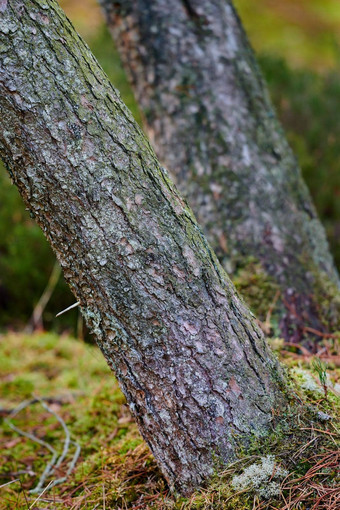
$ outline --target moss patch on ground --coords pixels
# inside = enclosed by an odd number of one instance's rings
[[[0,414],[2,418],[0,437],[0,509],[52,508],[91,509],[215,509],[237,510],[274,508],[291,510],[312,507],[311,501],[321,498],[318,509],[331,508],[323,505],[336,497],[340,498],[340,491],[336,494],[336,464],[339,460],[339,435],[335,418],[340,408],[337,392],[337,371],[332,370],[326,396],[319,372],[313,369],[311,359],[284,354],[286,362],[291,366],[295,396],[290,416],[273,416],[273,430],[269,437],[249,444],[247,451],[241,452],[239,460],[215,476],[208,488],[197,492],[188,500],[171,494],[146,445],[141,438],[116,381],[97,348],[72,338],[46,333],[31,335],[7,334],[0,337]],[[17,427],[48,443],[60,454],[63,449],[65,434],[55,415],[61,417],[70,432],[71,440],[79,444],[81,452],[74,469],[64,482],[52,487],[41,495],[31,493],[51,458],[51,453],[47,448],[12,430],[7,422],[9,411],[33,396],[42,398],[49,411],[38,401],[20,412],[10,421]],[[262,469],[269,456],[274,456],[274,466],[290,473],[287,479],[275,479],[284,493],[266,498],[275,485],[263,475],[263,487],[250,486],[237,488],[237,478],[248,467],[252,473]],[[64,476],[75,452],[75,447],[71,444],[65,459],[46,480],[45,486]],[[309,407],[307,414],[301,415],[302,402],[307,402]],[[298,504],[294,502],[301,492],[308,496]],[[282,351],[282,344],[277,341],[272,344]]]
[[[253,312],[261,321],[265,321],[269,310],[274,304],[274,308],[277,300],[276,298],[279,288],[278,284],[265,272],[261,265],[261,263],[254,258],[248,257],[244,262],[243,266],[237,271],[233,278],[233,283],[242,297],[246,296],[246,300],[248,305]]]

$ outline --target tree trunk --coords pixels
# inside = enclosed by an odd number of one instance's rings
[[[142,0],[118,2],[114,0],[100,0],[144,117],[147,130],[160,160],[165,164],[188,201],[223,266],[233,276],[257,314],[264,318],[276,294],[280,293],[277,310],[281,333],[287,340],[298,341],[311,334],[310,327],[319,331],[339,329],[340,303],[338,292],[339,281],[328,246],[323,228],[319,221],[308,191],[302,180],[299,167],[276,118],[253,53],[230,0]]]
[[[251,437],[262,435],[270,426],[272,410],[286,403],[284,378],[253,317],[238,295],[203,236],[192,214],[159,164],[146,139],[85,44],[81,40],[54,0],[0,0],[0,153],[27,206],[41,227],[56,253],[68,282],[102,351],[117,377],[142,433],[169,482],[183,493],[187,493],[210,476],[216,468],[234,458],[238,443],[245,444]]]

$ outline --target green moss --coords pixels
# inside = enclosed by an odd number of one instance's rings
[[[231,480],[246,467],[265,455],[274,455],[277,461],[297,477],[303,476],[312,464],[309,460],[313,453],[321,454],[327,449],[334,449],[334,441],[338,439],[335,420],[323,421],[318,418],[319,411],[335,417],[340,411],[340,398],[330,390],[326,399],[301,387],[299,372],[293,370],[291,408],[284,410],[273,410],[272,429],[266,436],[250,438],[247,447],[240,448],[238,460],[223,471],[219,470],[205,489],[197,491],[189,498],[170,495],[165,482],[138,430],[127,408],[124,397],[98,349],[73,339],[49,334],[30,335],[11,335],[0,337],[0,355],[2,374],[0,381],[1,408],[11,408],[29,396],[27,382],[36,394],[43,396],[67,397],[64,403],[54,404],[55,411],[62,416],[72,436],[82,447],[81,456],[74,471],[65,483],[52,489],[45,498],[55,498],[54,508],[63,510],[68,504],[91,510],[97,505],[102,506],[104,493],[106,508],[132,508],[139,505],[143,508],[181,510],[197,509],[206,510],[251,510],[257,497],[252,491],[239,494],[232,489]],[[2,452],[0,463],[3,484],[13,479],[13,473],[18,473],[22,485],[16,482],[2,489],[1,509],[26,508],[25,496],[31,505],[34,500],[27,491],[35,486],[50,457],[50,453],[44,448],[25,438],[19,436],[4,423],[1,432]],[[15,418],[15,423],[19,428],[35,433],[52,444],[60,452],[62,448],[63,432],[53,416],[37,404],[26,409]],[[311,371],[310,365],[304,361],[303,368],[318,382],[317,374]],[[327,483],[336,484],[335,474],[330,472]],[[47,508],[50,503],[39,500],[39,507]],[[279,509],[281,502],[271,499],[270,503]],[[321,431],[332,431],[332,436]],[[62,351],[64,356],[55,356]]]
[[[323,275],[318,273],[313,273],[316,280],[316,288],[320,290],[316,294],[315,300],[319,307],[321,320],[327,330],[333,333],[337,332],[340,340],[340,294],[339,289],[325,276],[323,279]]]
[[[233,278],[233,282],[238,291],[245,299],[248,305],[255,315],[257,317],[263,321],[265,320],[268,312],[274,302],[276,294],[279,289],[279,287],[274,280],[263,270],[261,263],[251,256],[242,262],[242,266],[238,269]]]
[[[330,393],[330,399],[315,401],[308,390],[302,390],[299,384],[299,379],[291,379],[292,396],[291,407],[283,412],[277,410],[273,415],[273,427],[272,432],[261,438],[252,438],[246,448],[241,446],[238,460],[226,468],[224,472],[216,474],[205,491],[195,493],[191,499],[184,502],[182,508],[209,509],[238,509],[247,510],[253,509],[256,502],[261,504],[261,508],[280,508],[283,503],[281,496],[273,496],[269,500],[263,499],[250,488],[241,493],[234,491],[231,482],[234,476],[243,473],[244,469],[269,455],[275,458],[276,462],[291,474],[290,479],[297,479],[297,492],[299,483],[310,468],[315,465],[315,459],[311,458],[316,454],[321,457],[334,449],[336,441],[340,442],[340,435],[335,421],[340,411],[340,398],[334,393]],[[322,474],[322,482],[330,487],[337,487],[338,480],[334,471],[330,470]],[[329,422],[325,423],[320,418],[320,411],[333,416],[332,431],[329,435]],[[306,507],[301,502],[301,508],[308,508],[310,501],[306,499]],[[313,499],[313,485],[308,488]]]
[[[119,450],[120,455],[121,454],[125,454],[129,452],[129,451],[133,451],[136,447],[142,443],[142,439],[140,438],[133,438],[131,439],[126,439],[124,440],[122,445]]]

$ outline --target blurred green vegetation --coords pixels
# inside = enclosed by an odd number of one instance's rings
[[[0,181],[0,328],[7,325],[16,327],[29,320],[32,313],[34,304],[38,301],[45,287],[54,264],[54,257],[48,244],[44,238],[39,228],[30,218],[24,206],[17,190],[12,184],[2,168],[1,170]],[[64,281],[60,279],[45,314],[45,319],[50,326],[54,323],[54,315],[53,310],[62,310],[74,301]],[[67,324],[72,324],[75,318],[74,314],[69,316]]]
[[[236,4],[251,40],[259,54],[260,63],[280,118],[286,130],[290,142],[300,162],[304,176],[326,229],[336,263],[340,267],[340,145],[340,117],[338,113],[340,102],[340,69],[336,69],[339,62],[340,22],[340,11],[338,0],[259,0],[255,2],[248,0],[236,0]],[[40,230],[30,218],[22,203],[15,187],[11,185],[6,173],[0,163],[0,328],[11,326],[16,327],[29,320],[34,306],[42,294],[54,264],[54,257]],[[80,33],[87,41],[113,83],[120,91],[123,99],[140,123],[138,110],[110,36],[104,25],[99,8],[94,0],[62,0],[62,5]],[[75,330],[77,319],[77,311],[73,311],[56,320],[54,314],[70,305],[74,300],[65,284],[61,279],[44,314],[44,327]]]
[[[238,10],[247,33],[255,49],[259,53],[265,52],[284,57],[293,68],[301,67],[321,71],[339,68],[340,58],[340,8],[338,0],[256,0],[233,0],[235,5]]]

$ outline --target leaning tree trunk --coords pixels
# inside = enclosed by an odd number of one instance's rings
[[[244,294],[260,316],[265,314],[279,291],[277,314],[282,335],[288,340],[299,341],[314,330],[321,332],[339,329],[340,303],[338,292],[339,281],[324,233],[295,159],[275,115],[252,50],[230,0],[142,0],[118,2],[114,0],[100,0],[138,101],[144,115],[146,127],[158,155],[172,174],[181,191],[186,197],[215,252],[224,266],[239,284]]]
[[[202,234],[191,212],[178,194],[131,115],[86,46],[75,32],[54,0],[0,0],[0,153],[26,204],[55,250],[65,275],[108,363],[115,372],[142,433],[169,482],[185,493],[204,481],[221,464],[227,463],[235,454],[238,444],[247,442],[251,436],[262,434],[270,427],[272,409],[286,404],[284,379],[251,314],[240,299]]]

